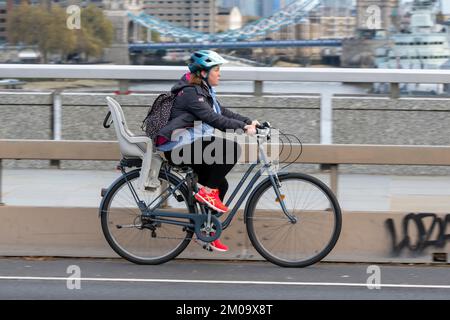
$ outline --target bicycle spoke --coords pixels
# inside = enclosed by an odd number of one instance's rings
[[[286,244],[285,238],[290,234],[286,232],[280,232],[276,234],[275,233],[275,237],[271,238],[274,239],[272,246],[271,245],[272,249],[278,248],[277,247],[280,243]],[[286,227],[287,226],[283,225],[279,227],[282,228]],[[271,239],[267,239],[270,240],[272,240]],[[278,234],[278,238],[277,236]],[[283,240],[285,241],[282,241]]]

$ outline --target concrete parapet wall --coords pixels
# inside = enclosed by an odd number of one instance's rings
[[[409,98],[393,99],[386,98],[336,97],[333,100],[333,131],[334,143],[340,144],[355,143],[359,144],[402,145],[450,145],[450,128],[448,118],[450,111],[448,107],[450,100],[446,99]],[[415,166],[406,168],[397,166],[359,166],[347,165],[339,167],[341,172],[361,173],[406,174],[450,175],[450,168],[424,167]]]
[[[450,213],[425,214],[402,212],[343,212],[343,226],[340,238],[334,250],[326,257],[325,261],[382,263],[383,262],[410,262],[425,263],[432,262],[435,256],[445,260],[450,252]],[[105,240],[102,232],[97,208],[67,208],[45,207],[0,206],[0,256],[54,256],[77,257],[117,257]],[[230,247],[230,251],[224,254],[206,252],[195,243],[191,243],[179,257],[193,259],[228,259],[249,260],[262,259],[252,247],[247,235],[241,210],[228,229],[224,231],[222,238]]]
[[[437,98],[411,98],[391,99],[384,97],[336,96],[333,100],[333,143],[346,144],[439,145],[450,145],[450,127],[448,123],[449,107],[449,99]],[[220,102],[232,110],[256,119],[267,120],[285,132],[295,134],[305,143],[320,143],[320,97],[315,95],[285,96],[221,95]],[[52,93],[40,93],[12,94],[4,92],[0,94],[1,101],[0,110],[0,138],[5,139],[51,139],[51,113]],[[105,130],[102,126],[102,122],[107,112],[104,93],[88,93],[64,92],[62,96],[62,140],[116,140],[114,129]],[[135,94],[129,95],[113,96],[122,104],[130,129],[137,133],[141,132],[140,125],[157,94]],[[341,166],[340,171],[353,173],[398,174],[427,174],[450,175],[450,168],[442,167],[413,167]],[[116,163],[69,161],[61,161],[61,168],[76,169],[100,169],[113,167]],[[4,167],[31,167],[44,168],[48,167],[48,161],[22,161],[8,160],[4,162]],[[305,166],[294,166],[295,170],[305,170]],[[317,170],[316,166],[311,166],[312,170]]]

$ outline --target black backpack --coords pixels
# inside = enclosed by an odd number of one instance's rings
[[[158,96],[149,110],[146,117],[143,121],[141,128],[146,134],[148,136],[153,140],[156,138],[159,132],[162,128],[166,126],[169,121],[171,113],[172,108],[175,100],[178,94],[183,88],[191,86],[191,85],[182,86],[176,93],[170,92],[163,93]]]
[[[167,125],[171,114],[171,110],[176,97],[176,95],[170,92],[164,93],[158,96],[149,110],[146,117],[143,121],[141,128],[153,141],[155,139],[158,133],[163,127]]]

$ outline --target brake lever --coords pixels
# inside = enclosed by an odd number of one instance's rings
[[[263,124],[256,125],[256,128],[259,129],[267,129],[271,128],[271,124],[270,123],[266,121],[266,122],[261,123]]]

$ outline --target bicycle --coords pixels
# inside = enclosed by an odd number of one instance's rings
[[[222,214],[214,214],[207,206],[196,201],[193,196],[198,190],[194,172],[190,167],[176,167],[164,161],[159,174],[161,185],[157,191],[151,192],[140,191],[135,187],[140,174],[141,161],[134,159],[122,159],[118,167],[123,174],[104,192],[100,208],[101,225],[105,238],[113,250],[124,259],[137,264],[162,264],[178,256],[188,245],[194,237],[204,243],[204,248],[209,250],[209,243],[220,237],[223,230],[227,229],[241,206],[248,197],[244,211],[244,221],[248,235],[253,246],[262,257],[275,264],[284,267],[306,267],[321,260],[330,253],[339,238],[342,221],[340,206],[334,194],[326,185],[316,178],[307,174],[275,171],[273,162],[269,161],[263,147],[266,142],[270,140],[272,128],[269,123],[259,126],[256,137],[259,156],[257,161],[250,166],[226,202],[229,207],[255,168],[262,167],[254,174],[223,223],[219,219]],[[268,176],[255,186],[265,171]],[[304,204],[303,208],[298,208],[297,204]],[[127,168],[136,168],[127,172]]]

